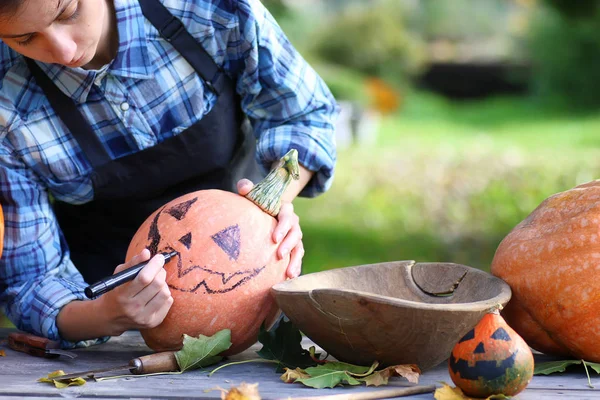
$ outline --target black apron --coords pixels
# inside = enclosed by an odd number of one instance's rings
[[[190,64],[216,94],[218,99],[212,110],[199,121],[178,135],[167,139],[153,147],[113,160],[80,112],[73,100],[60,91],[32,60],[26,60],[36,81],[48,98],[54,110],[75,138],[93,167],[91,176],[94,190],[94,200],[81,206],[56,201],[53,207],[70,250],[72,260],[87,282],[92,283],[112,273],[118,264],[123,263],[129,243],[138,228],[151,213],[174,198],[193,191],[211,188],[234,191],[237,180],[245,177],[256,181],[263,178],[254,157],[256,142],[249,129],[241,129],[244,120],[234,83],[214,62],[204,49],[186,30],[180,20],[175,17],[157,0],[139,0],[144,15]]]

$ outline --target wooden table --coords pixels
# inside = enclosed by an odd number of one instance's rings
[[[55,370],[61,369],[69,373],[127,364],[130,359],[151,353],[137,332],[128,332],[122,336],[113,338],[106,344],[73,351],[79,355],[74,359],[61,358],[55,359],[44,359],[9,350],[6,344],[0,345],[7,355],[0,358],[0,399],[14,399],[31,398],[44,399],[52,397],[75,397],[79,399],[150,399],[180,399],[184,398],[219,399],[222,393],[216,388],[228,389],[241,383],[259,383],[258,388],[262,399],[274,399],[356,393],[362,391],[379,390],[393,386],[407,385],[405,379],[393,378],[388,386],[375,387],[340,387],[332,389],[312,389],[299,384],[285,384],[279,378],[273,364],[251,363],[229,366],[218,371],[209,378],[208,372],[217,366],[213,366],[203,370],[189,371],[179,375],[163,375],[144,377],[127,377],[97,382],[89,381],[85,385],[59,389],[49,384],[38,383],[37,379]],[[592,382],[598,389],[588,388],[586,375],[582,370],[576,369],[569,372],[547,376],[535,376],[526,390],[515,398],[524,400],[535,399],[600,399],[600,376],[593,373]],[[440,380],[452,384],[444,363],[422,375],[419,383],[440,386]],[[227,362],[256,358],[255,352],[262,346],[258,344],[243,353],[230,358]],[[433,393],[401,397],[408,399],[433,399]],[[0,340],[5,339],[11,329],[0,329]],[[302,345],[307,348],[312,344],[308,341]]]

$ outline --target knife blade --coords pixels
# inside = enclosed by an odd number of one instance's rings
[[[111,373],[128,371],[130,374],[136,375],[156,373],[178,371],[179,367],[175,356],[175,352],[171,351],[155,353],[130,360],[128,364],[115,367],[91,370],[63,375],[62,375],[53,379],[64,380],[78,378],[93,378],[96,374],[105,373]]]
[[[60,349],[60,343],[49,339],[22,332],[11,332],[8,336],[8,346],[13,350],[39,357],[48,358],[56,358],[60,356],[65,356],[71,358],[75,358],[78,356],[74,353]]]

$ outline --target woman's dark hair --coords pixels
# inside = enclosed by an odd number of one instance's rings
[[[0,18],[12,17],[17,11],[22,4],[24,0],[0,0]]]

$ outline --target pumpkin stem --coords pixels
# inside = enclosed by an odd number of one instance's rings
[[[496,314],[496,315],[500,315],[500,312],[503,308],[502,304],[499,303],[495,305],[490,309],[489,313]]]
[[[292,179],[298,180],[299,176],[298,153],[296,149],[292,149],[280,159],[278,165],[270,171],[268,175],[261,181],[257,183],[245,197],[252,201],[264,211],[274,217],[278,215],[281,205],[281,198]]]

